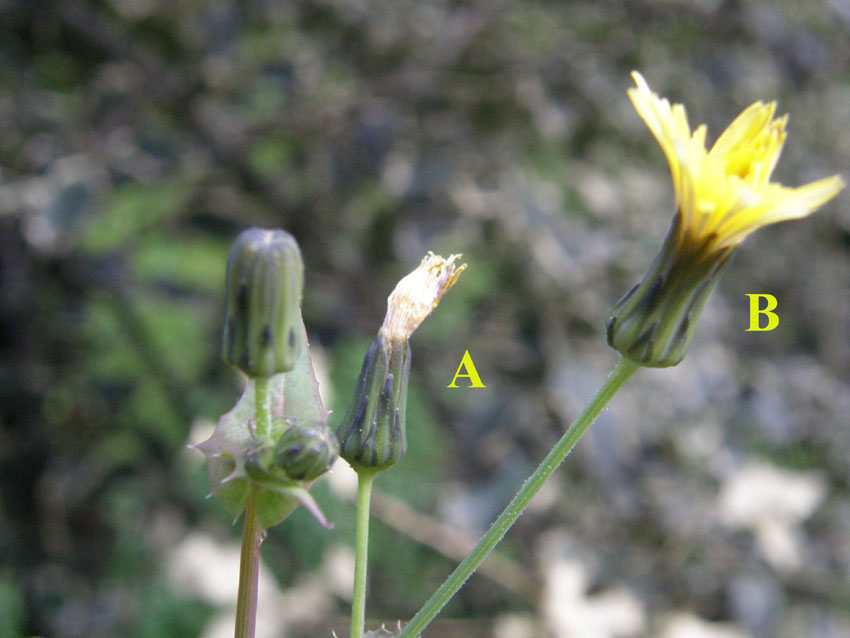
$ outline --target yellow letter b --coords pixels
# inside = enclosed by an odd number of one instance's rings
[[[779,318],[777,314],[771,311],[776,309],[778,303],[775,297],[769,294],[746,294],[750,299],[750,326],[746,331],[770,331],[775,329],[779,324]],[[767,315],[767,324],[764,328],[760,326],[760,315]],[[760,299],[765,297],[766,301],[765,309],[760,308]]]
[[[469,353],[467,349],[462,358],[457,371],[452,381],[446,388],[456,388],[460,387],[455,383],[459,377],[464,377],[470,380],[469,388],[484,388],[486,387],[482,382]],[[460,373],[462,369],[466,370],[465,374]]]

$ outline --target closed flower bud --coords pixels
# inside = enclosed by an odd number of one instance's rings
[[[287,478],[274,470],[275,451],[273,447],[261,441],[257,440],[245,451],[244,466],[244,470],[248,477],[254,481],[263,481],[275,475],[279,478]]]
[[[255,481],[261,481],[272,479],[289,480],[290,476],[276,464],[276,449],[275,442],[281,438],[283,434],[296,427],[296,421],[294,417],[279,417],[272,420],[271,425],[271,430],[268,436],[253,436],[249,445],[245,447],[244,458],[244,469],[247,476]],[[256,434],[253,430],[252,426],[252,434]]]
[[[254,228],[241,232],[231,249],[227,265],[227,312],[223,343],[223,359],[252,377],[267,377],[292,369],[302,345],[299,324],[301,299],[303,284],[303,264],[297,243],[291,235],[281,230],[265,230]]]
[[[379,335],[371,344],[365,357],[348,410],[337,432],[340,443],[340,455],[356,469],[362,468],[385,469],[397,463],[406,451],[406,432],[405,427],[406,399],[410,366],[410,350],[407,340],[388,341],[383,335]]]
[[[286,473],[290,478],[301,481],[313,480],[328,470],[338,457],[338,444],[333,431],[326,423],[318,421],[310,424],[296,424],[284,432],[278,440],[275,446],[275,465]]]

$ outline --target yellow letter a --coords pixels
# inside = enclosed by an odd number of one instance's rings
[[[771,311],[776,309],[778,303],[775,297],[769,294],[746,294],[750,299],[750,326],[746,331],[770,331],[776,328],[779,324],[779,318],[777,314]],[[763,329],[760,325],[760,317],[761,313],[767,315],[768,323]],[[759,308],[761,298],[765,298],[767,303],[764,309]]]
[[[469,388],[484,388],[486,387],[482,382],[469,353],[467,349],[462,358],[457,371],[452,381],[446,388],[459,388],[455,381],[460,377],[467,377],[470,381]],[[461,369],[465,369],[466,373],[461,375]]]

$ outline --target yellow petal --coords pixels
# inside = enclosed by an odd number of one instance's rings
[[[662,149],[668,161],[675,190],[677,205],[682,202],[682,170],[681,163],[687,152],[686,145],[690,135],[683,107],[675,118],[669,102],[653,93],[640,73],[633,71],[632,76],[636,84],[636,88],[628,90],[628,94],[636,110],[655,137]]]
[[[761,102],[756,102],[743,111],[727,128],[716,141],[710,152],[713,157],[720,158],[731,153],[750,147],[753,141],[765,128],[772,119],[775,108],[775,103],[765,104]]]
[[[670,166],[679,212],[682,217],[682,232],[694,239],[709,239],[707,246],[718,248],[736,246],[750,233],[762,226],[808,215],[837,194],[843,187],[843,181],[836,175],[799,188],[789,188],[769,181],[786,139],[787,114],[775,119],[776,103],[756,102],[743,111],[720,136],[709,152],[705,150],[706,126],[701,124],[691,134],[684,105],[670,103],[653,92],[640,74],[636,71],[631,74],[637,86],[627,91],[636,109],[660,144]]]
[[[776,184],[769,184],[761,195],[761,201],[756,205],[746,209],[737,215],[730,216],[726,222],[718,227],[717,231],[725,245],[733,245],[741,242],[747,235],[764,226],[808,216],[839,193],[845,187],[841,176],[835,175],[801,187],[791,188]]]

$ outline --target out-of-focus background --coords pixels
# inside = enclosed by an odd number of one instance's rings
[[[365,348],[382,320],[388,291],[428,251],[462,253],[470,268],[413,338],[408,456],[377,480],[368,609],[371,625],[409,618],[506,502],[611,370],[617,356],[604,342],[607,311],[649,266],[672,216],[672,190],[664,156],[625,96],[631,69],[640,69],[657,92],[686,104],[692,123],[708,122],[711,139],[751,101],[775,99],[793,117],[777,179],[795,186],[850,166],[850,4],[847,0],[574,1],[312,0],[296,2],[213,0],[4,0],[0,10],[0,637],[217,637],[231,635],[239,531],[208,491],[201,454],[185,447],[204,438],[241,393],[242,381],[220,358],[224,265],[230,241],[246,226],[283,227],[299,238],[306,267],[304,314],[334,427],[346,405]],[[763,230],[746,241],[706,309],[690,354],[676,369],[639,371],[500,547],[499,556],[469,582],[425,636],[596,638],[836,638],[850,635],[850,201],[846,192],[809,219]],[[264,567],[258,637],[347,636],[353,521],[350,474],[340,467],[312,489],[335,528],[325,532],[302,510],[268,534],[263,550]],[[771,293],[779,300],[780,327],[769,333],[748,332],[747,293]],[[467,348],[487,389],[445,389]]]

